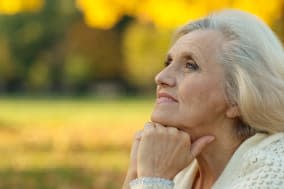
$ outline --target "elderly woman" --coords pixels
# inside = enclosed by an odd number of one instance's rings
[[[150,122],[146,124],[143,130],[138,133],[133,143],[131,155],[131,160],[123,188],[140,189],[278,189],[284,189],[284,52],[280,42],[269,28],[255,16],[237,10],[226,10],[201,19],[184,26],[177,31],[175,42],[168,52],[165,63],[165,67],[155,78],[157,85],[157,98]]]

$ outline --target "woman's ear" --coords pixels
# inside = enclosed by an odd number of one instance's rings
[[[235,118],[240,117],[240,114],[239,107],[235,104],[231,105],[230,104],[230,108],[229,106],[226,112],[227,119],[228,118],[232,119]]]

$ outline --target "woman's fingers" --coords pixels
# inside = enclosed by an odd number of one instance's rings
[[[190,142],[188,134],[175,128],[171,127],[166,127],[160,124],[156,123],[149,123],[144,126],[143,135],[141,141],[139,145],[137,161],[137,169],[138,177],[143,177],[147,176],[158,177],[164,178],[171,179],[182,169],[188,165],[188,150],[190,146]]]
[[[137,178],[137,156],[139,145],[140,142],[143,135],[143,131],[141,130],[136,133],[134,138],[133,141],[131,149],[130,158],[130,163],[128,169],[127,174],[124,181],[123,188],[124,189],[129,189],[129,182]]]
[[[139,140],[137,141],[141,140],[143,134],[143,130],[140,130],[136,132],[135,136],[135,140]]]
[[[144,126],[143,132],[150,132],[154,130],[155,129],[155,125],[153,123],[147,122]]]
[[[167,127],[157,123],[151,123],[149,122],[145,124],[143,131],[137,132],[136,139],[133,145],[133,158],[131,158],[136,160],[136,164],[138,177],[143,177],[147,176],[158,177],[164,178],[171,179],[181,170],[187,166],[195,157],[199,155],[202,150],[210,143],[215,139],[213,136],[204,136],[198,139],[193,143],[191,145],[190,135],[185,132],[173,127]]]
[[[134,140],[132,144],[131,151],[131,159],[132,161],[136,161],[137,159],[137,155],[139,144],[141,140],[143,133],[143,131],[142,130],[138,130],[140,131],[136,132]]]

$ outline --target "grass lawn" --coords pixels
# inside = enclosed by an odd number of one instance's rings
[[[153,100],[138,98],[140,99],[121,99],[117,100],[95,99],[47,99],[1,98],[0,103],[0,188],[14,189],[23,188],[32,189],[36,188],[45,189],[114,189],[121,188],[121,186],[128,163],[129,153],[132,138],[136,130],[143,127],[144,123],[149,120],[149,116],[152,109]]]

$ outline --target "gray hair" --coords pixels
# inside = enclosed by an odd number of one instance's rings
[[[242,138],[246,138],[257,132],[275,133],[284,131],[284,52],[281,43],[269,27],[263,22],[255,16],[248,13],[236,10],[224,10],[188,24],[180,28],[177,32],[175,37],[176,39],[190,32],[197,30],[204,30],[209,29],[221,32],[225,40],[221,50],[220,63],[224,66],[225,72],[225,87],[227,95],[231,102],[237,105],[240,111],[241,116],[236,131],[237,135]]]

